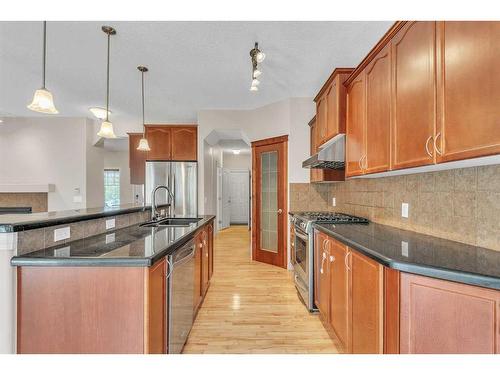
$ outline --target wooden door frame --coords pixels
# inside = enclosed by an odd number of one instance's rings
[[[283,169],[282,177],[278,182],[278,192],[281,188],[283,192],[282,202],[277,203],[283,203],[282,212],[281,229],[283,234],[281,239],[281,243],[278,243],[278,249],[280,245],[283,249],[283,255],[280,260],[280,264],[275,264],[280,267],[287,269],[288,257],[288,223],[287,219],[288,215],[288,135],[281,136],[255,141],[251,143],[252,149],[252,170],[251,174],[252,182],[252,189],[251,193],[252,201],[251,227],[252,251],[252,260],[256,260],[257,246],[257,231],[259,227],[260,219],[257,214],[258,204],[257,193],[257,187],[260,179],[257,173],[256,153],[255,151],[256,147],[278,144],[282,143],[283,159],[280,167]]]

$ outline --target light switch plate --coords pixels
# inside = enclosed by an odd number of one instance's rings
[[[69,226],[67,227],[59,228],[54,230],[54,242],[56,242],[70,238],[70,228]]]
[[[332,206],[335,207],[336,205],[336,198],[334,197],[332,197]]]
[[[106,230],[112,229],[115,228],[115,219],[113,218],[114,219],[110,219],[106,220]]]
[[[401,210],[401,216],[404,218],[408,218],[409,216],[409,204],[407,203],[402,203]]]
[[[408,257],[408,242],[404,241],[401,241],[401,251],[403,256]]]

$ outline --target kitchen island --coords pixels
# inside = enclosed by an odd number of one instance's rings
[[[134,225],[12,257],[11,264],[17,268],[17,353],[168,353],[168,278],[172,272],[168,257],[187,244],[194,244],[194,273],[183,277],[194,282],[192,310],[194,316],[207,290],[213,269],[213,216],[203,216],[187,226],[167,226],[153,227]]]

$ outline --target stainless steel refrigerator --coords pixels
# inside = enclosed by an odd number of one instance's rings
[[[174,197],[171,208],[171,215],[177,217],[189,217],[193,218],[198,216],[198,177],[197,162],[177,162],[155,161],[146,161],[145,198],[146,205],[151,205],[151,195],[154,188],[159,185],[163,185],[167,186]],[[168,203],[169,197],[165,189],[159,189],[156,193],[156,202],[157,206]]]

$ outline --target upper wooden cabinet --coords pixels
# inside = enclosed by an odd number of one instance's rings
[[[197,127],[192,125],[146,125],[146,136],[151,149],[147,154],[147,160],[170,161],[168,160],[179,161],[197,161]]]
[[[170,127],[164,126],[159,126],[150,125],[146,126],[145,135],[148,141],[151,151],[147,151],[147,160],[155,160],[160,161],[171,160],[172,156],[172,131]]]
[[[193,161],[197,160],[197,126],[182,126],[177,127],[171,127],[172,135],[172,155],[171,160],[178,161]]]
[[[438,162],[442,162],[495,154],[500,153],[500,49],[498,45],[500,38],[500,22],[437,22],[437,42],[439,54],[438,73],[439,120],[436,138],[436,152]]]
[[[331,139],[338,134],[345,132],[345,120],[346,98],[346,92],[343,84],[352,72],[354,70],[350,68],[336,68],[321,89],[315,98],[316,106],[317,137],[317,146],[320,146]]]
[[[139,142],[142,137],[143,133],[128,133],[129,139],[129,157],[130,179],[130,183],[139,185],[145,183],[145,162],[147,154],[146,152],[137,150]]]
[[[347,103],[346,156],[346,177],[361,175],[363,172],[363,165],[365,154],[365,128],[366,114],[365,101],[366,97],[365,82],[365,72],[363,71],[351,82],[347,88]]]
[[[364,168],[364,173],[372,173],[390,170],[390,137],[391,115],[391,55],[389,46],[385,46],[367,67],[365,75],[366,85],[366,112],[365,135],[365,156],[361,163]]]
[[[393,82],[394,92],[393,99],[394,111],[393,134],[393,169],[405,168],[425,165],[434,163],[433,139],[436,122],[435,83],[436,79],[435,64],[435,22],[407,22],[398,32],[391,41],[393,58],[394,77]]]

